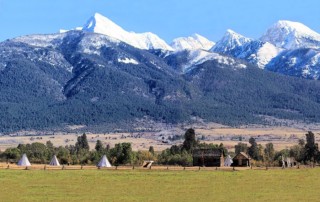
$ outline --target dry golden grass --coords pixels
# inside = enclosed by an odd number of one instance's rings
[[[203,135],[212,137],[217,140],[207,142],[217,144],[223,143],[227,148],[232,149],[239,141],[224,141],[218,140],[220,136],[244,136],[247,140],[252,136],[264,136],[269,135],[288,138],[292,135],[294,135],[299,138],[305,138],[305,133],[308,131],[302,129],[282,127],[262,128],[231,128],[217,125],[213,125],[211,128],[210,125],[207,127],[194,127],[198,136]],[[94,148],[95,144],[98,139],[102,141],[105,144],[109,144],[112,148],[116,143],[127,142],[132,143],[133,150],[137,151],[140,150],[148,150],[149,146],[153,146],[156,151],[161,151],[172,146],[168,144],[164,144],[159,140],[144,138],[136,138],[128,137],[132,134],[126,133],[104,134],[95,134],[87,133],[90,148]],[[25,144],[35,142],[45,143],[50,140],[56,146],[63,146],[71,144],[74,145],[79,134],[73,134],[55,133],[54,138],[51,136],[34,136],[34,141],[30,140],[31,136],[22,136],[16,137],[4,136],[0,136],[0,150],[3,151],[9,147],[16,147],[20,143]],[[283,140],[279,141],[272,141],[276,150],[279,150],[291,147],[292,145],[297,144],[297,140]],[[317,141],[320,141],[320,131],[314,129]],[[259,144],[265,145],[269,141],[258,141]],[[151,137],[157,133],[149,133]],[[128,138],[121,138],[121,136],[125,136]]]

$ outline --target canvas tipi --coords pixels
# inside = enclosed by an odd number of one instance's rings
[[[22,158],[18,161],[17,165],[20,166],[31,166],[31,165],[26,155],[27,154],[23,154]]]
[[[97,167],[101,168],[99,167],[111,167],[111,165],[106,156],[105,154],[100,161],[97,166]]]
[[[49,164],[51,166],[60,166],[60,164],[56,156],[57,155],[54,155]]]
[[[232,165],[233,161],[230,155],[228,155],[225,160],[224,162],[224,166],[229,167]]]

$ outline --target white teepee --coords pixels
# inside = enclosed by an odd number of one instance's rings
[[[112,167],[112,166],[108,160],[106,156],[107,155],[104,155],[98,164],[97,167]]]
[[[225,160],[224,162],[224,166],[229,167],[232,165],[233,161],[230,155],[228,155]]]
[[[57,155],[54,155],[49,164],[51,166],[60,166],[60,164],[56,156]]]
[[[22,158],[18,161],[17,165],[20,166],[31,166],[31,165],[26,155],[27,154],[23,154]]]

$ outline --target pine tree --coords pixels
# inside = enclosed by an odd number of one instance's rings
[[[264,150],[264,153],[266,161],[270,164],[273,160],[275,155],[275,151],[274,148],[273,143],[267,143]]]
[[[198,142],[196,141],[195,134],[195,130],[191,128],[187,130],[185,134],[185,139],[183,143],[183,147],[181,147],[187,151],[187,152],[191,153],[193,149],[197,146]]]
[[[315,139],[314,135],[310,130],[306,135],[305,153],[305,161],[310,161],[314,163],[317,159],[319,154],[318,144],[316,142],[315,144]]]
[[[98,154],[100,154],[104,153],[104,148],[102,143],[101,140],[97,140],[95,147],[95,151],[96,150]]]
[[[154,149],[154,147],[152,146],[149,147],[149,151],[153,156],[155,154]]]
[[[249,140],[249,142],[251,145],[248,149],[249,156],[254,159],[257,160],[259,160],[259,149],[258,145],[253,137],[252,136]]]
[[[82,150],[90,151],[88,150],[90,149],[89,146],[86,134],[84,133],[83,135],[78,137],[77,140],[75,147],[76,147],[76,152],[78,153]]]

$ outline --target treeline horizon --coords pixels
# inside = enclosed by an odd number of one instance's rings
[[[320,162],[320,154],[318,145],[315,141],[315,135],[310,130],[306,135],[306,140],[302,139],[298,140],[297,144],[289,148],[278,151],[274,149],[273,143],[267,143],[264,148],[260,143],[259,145],[252,136],[249,140],[249,144],[241,142],[234,146],[235,151],[230,151],[221,143],[220,145],[216,144],[201,142],[196,138],[196,134],[194,129],[190,128],[185,132],[183,144],[178,145],[174,145],[160,152],[155,152],[153,146],[150,146],[148,150],[142,151],[133,151],[131,143],[117,143],[112,149],[109,145],[105,145],[98,139],[94,149],[90,150],[86,133],[78,137],[75,145],[71,145],[55,147],[51,141],[47,141],[46,144],[35,142],[31,144],[20,144],[16,147],[8,148],[2,152],[0,150],[0,161],[10,163],[16,163],[25,153],[31,163],[40,164],[48,164],[53,156],[56,155],[62,165],[96,165],[105,154],[113,166],[126,165],[142,165],[143,161],[148,160],[152,160],[159,165],[168,165],[189,166],[193,166],[193,160],[192,153],[195,148],[206,149],[218,149],[223,151],[224,156],[230,155],[232,157],[241,152],[248,154],[252,159],[251,164],[254,166],[282,166],[282,162],[284,158],[293,158],[297,163],[305,165],[313,165]]]

